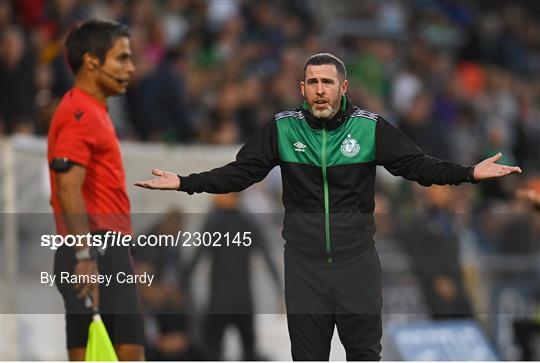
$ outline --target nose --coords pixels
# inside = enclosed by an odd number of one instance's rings
[[[325,94],[324,93],[324,88],[322,83],[320,82],[318,82],[317,85],[316,93],[319,95]]]
[[[128,72],[131,76],[135,71],[135,67],[133,62],[131,60],[128,65],[127,73]]]

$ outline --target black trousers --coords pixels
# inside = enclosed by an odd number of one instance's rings
[[[382,304],[381,267],[375,248],[371,248],[360,255],[341,263],[330,264],[307,259],[286,248],[285,253],[285,294],[289,334],[291,343],[292,358],[296,361],[329,360],[330,346],[335,326],[337,326],[339,337],[346,350],[347,361],[380,361],[382,331],[381,310]]]

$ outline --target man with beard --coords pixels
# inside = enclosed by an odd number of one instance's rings
[[[137,186],[151,189],[178,190],[190,193],[224,193],[240,191],[261,180],[277,165],[281,166],[285,212],[283,235],[285,242],[285,297],[293,360],[328,360],[332,335],[336,325],[349,360],[380,360],[382,330],[381,315],[382,296],[380,263],[374,245],[374,190],[376,165],[382,165],[392,173],[427,186],[434,184],[457,184],[482,180],[522,172],[519,168],[495,164],[500,154],[472,166],[464,166],[436,159],[424,154],[416,145],[380,116],[354,106],[345,96],[348,86],[345,67],[341,60],[328,53],[312,55],[306,62],[300,88],[305,101],[300,108],[280,113],[259,129],[241,149],[233,163],[209,171],[185,176],[155,169],[151,172],[158,178],[137,182]]]

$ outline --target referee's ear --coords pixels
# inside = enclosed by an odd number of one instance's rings
[[[92,72],[96,70],[99,65],[99,60],[96,56],[89,52],[85,52],[83,56],[83,64],[81,68]]]

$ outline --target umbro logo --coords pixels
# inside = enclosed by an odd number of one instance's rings
[[[300,142],[297,142],[292,145],[295,147],[295,151],[301,152],[305,152],[305,150],[307,146]]]
[[[80,120],[84,114],[84,112],[80,110],[78,110],[74,113],[74,117],[76,118],[76,121],[80,121]]]

